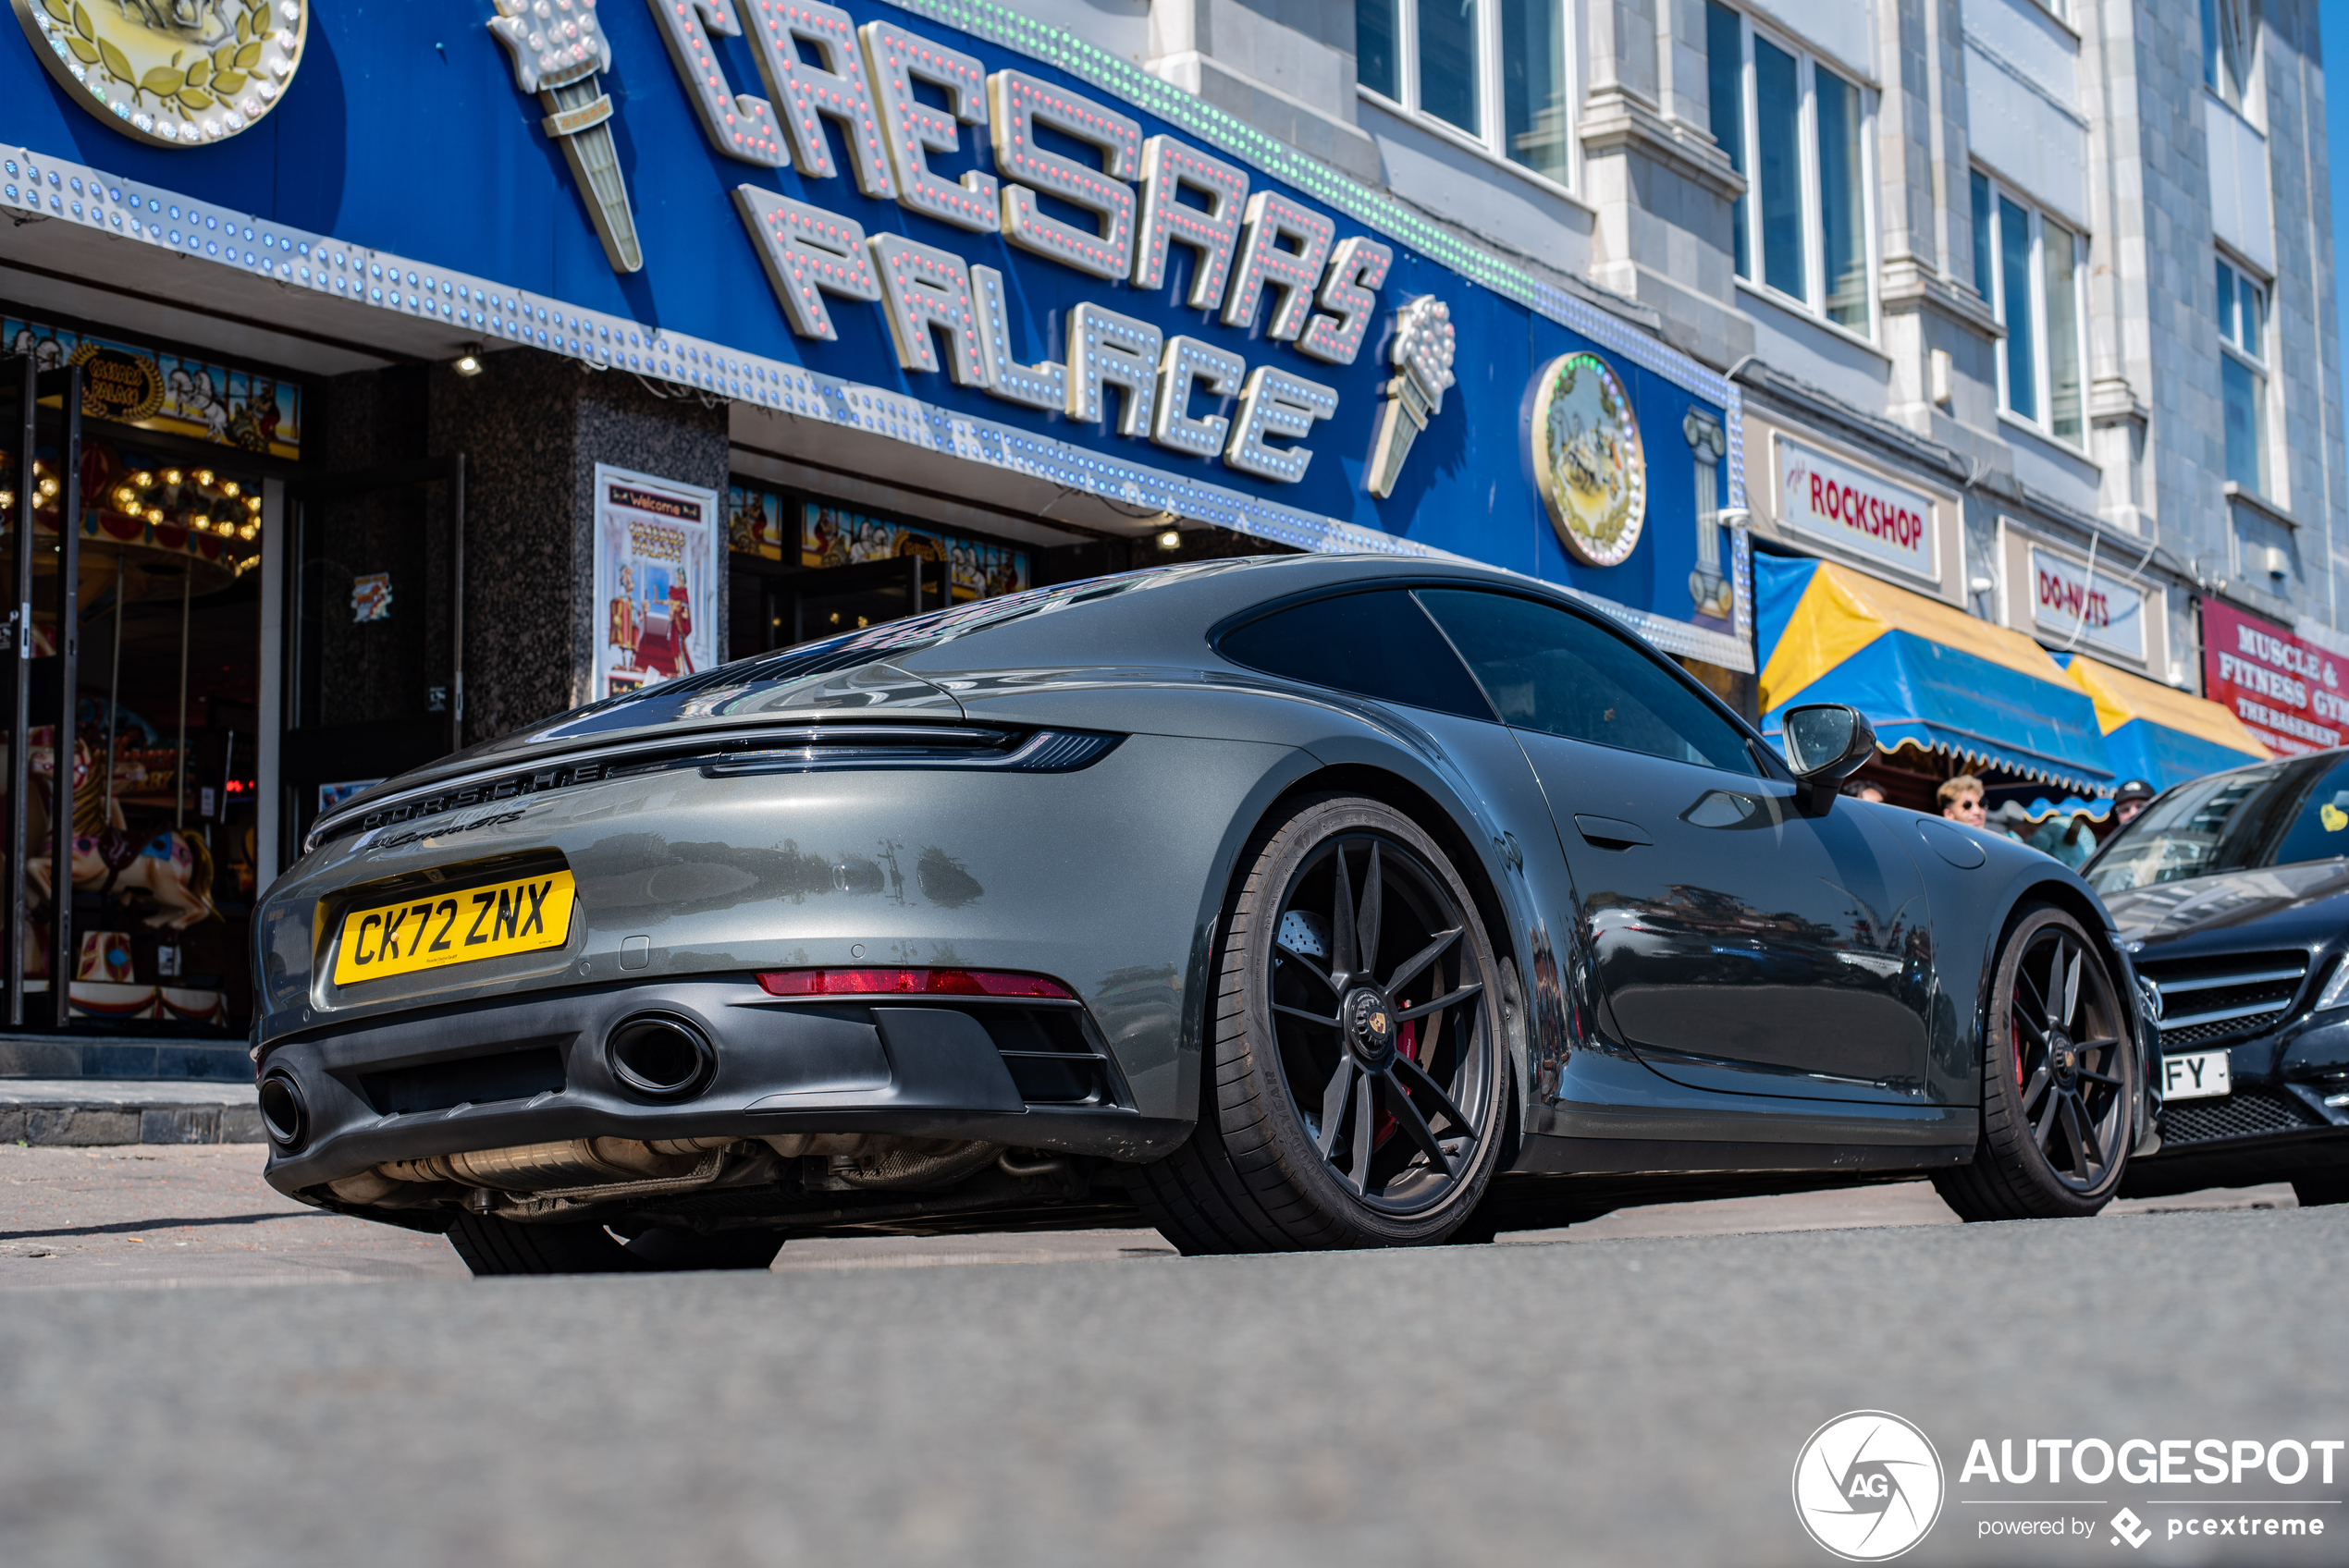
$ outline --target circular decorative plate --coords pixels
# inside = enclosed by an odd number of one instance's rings
[[[1539,374],[1531,430],[1533,462],[1542,495],[1557,535],[1573,558],[1594,567],[1618,566],[1631,555],[1642,534],[1646,499],[1644,451],[1637,422],[1621,382],[1605,360],[1591,351],[1559,356]]]
[[[125,134],[151,144],[183,148],[228,140],[260,121],[273,109],[293,80],[306,40],[309,0],[14,0],[15,7],[43,62],[68,93]]]

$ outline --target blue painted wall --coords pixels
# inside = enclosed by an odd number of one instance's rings
[[[639,0],[602,0],[596,13],[613,45],[614,67],[602,78],[646,253],[643,272],[619,276],[609,267],[560,152],[540,132],[540,104],[515,90],[504,50],[488,34],[486,0],[330,0],[314,9],[305,57],[284,103],[259,126],[222,144],[172,152],[135,142],[68,99],[20,34],[0,44],[0,141],[75,157],[125,178],[769,357],[904,393],[978,418],[1037,428],[1066,441],[1568,584],[1679,621],[1693,619],[1688,581],[1695,561],[1693,468],[1680,428],[1693,397],[1665,378],[1612,356],[1647,445],[1647,525],[1627,563],[1604,570],[1574,563],[1556,538],[1537,492],[1527,443],[1532,374],[1555,356],[1597,345],[1399,245],[1378,320],[1353,366],[1328,365],[1261,338],[1224,327],[1213,314],[1180,308],[1192,257],[1177,245],[1166,287],[1147,296],[859,193],[850,174],[813,180],[727,159],[708,147],[648,10]],[[791,333],[729,195],[748,181],[855,218],[869,234],[894,230],[1004,272],[1023,361],[1058,353],[1065,311],[1088,300],[1336,387],[1340,411],[1305,441],[1317,455],[1302,483],[1280,484],[954,386],[944,375],[899,369],[878,307],[831,300],[839,342],[802,340]],[[1423,292],[1445,299],[1458,334],[1457,384],[1411,453],[1396,495],[1378,502],[1361,487],[1382,406],[1393,306]],[[890,19],[977,56],[986,67],[1027,69],[1094,98],[1099,92],[1026,57],[873,0],[858,0],[856,20]],[[719,41],[734,91],[764,92],[746,41]],[[965,128],[962,153],[933,158],[938,173],[992,167],[991,152]],[[1139,113],[1145,137],[1175,129]],[[1333,212],[1340,239],[1364,227]]]

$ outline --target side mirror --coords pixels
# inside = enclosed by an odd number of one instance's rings
[[[1818,704],[1787,709],[1782,719],[1782,745],[1789,766],[1803,788],[1800,797],[1803,810],[1810,815],[1824,815],[1831,806],[1839,783],[1867,761],[1876,749],[1876,735],[1867,718],[1856,709],[1846,704]]]

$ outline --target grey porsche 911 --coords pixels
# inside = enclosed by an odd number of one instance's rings
[[[373,789],[322,818],[256,921],[257,1064],[272,1184],[310,1205],[447,1235],[477,1274],[766,1267],[793,1235],[1150,1223],[1187,1254],[1441,1243],[1588,1217],[1629,1202],[1928,1175],[1967,1219],[2092,1214],[2111,1197],[2147,1124],[2141,992],[2095,895],[2057,861],[1988,834],[1837,793],[1874,744],[1857,711],[1821,704],[1785,712],[1785,758],[1669,659],[1568,594],[1468,564],[1299,556],[1177,566],[984,601],[681,678],[577,710]]]

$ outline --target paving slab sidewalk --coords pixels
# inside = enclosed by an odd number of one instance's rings
[[[174,1079],[0,1078],[0,1144],[92,1146],[95,1145],[259,1143],[264,1136],[252,1083]]]

